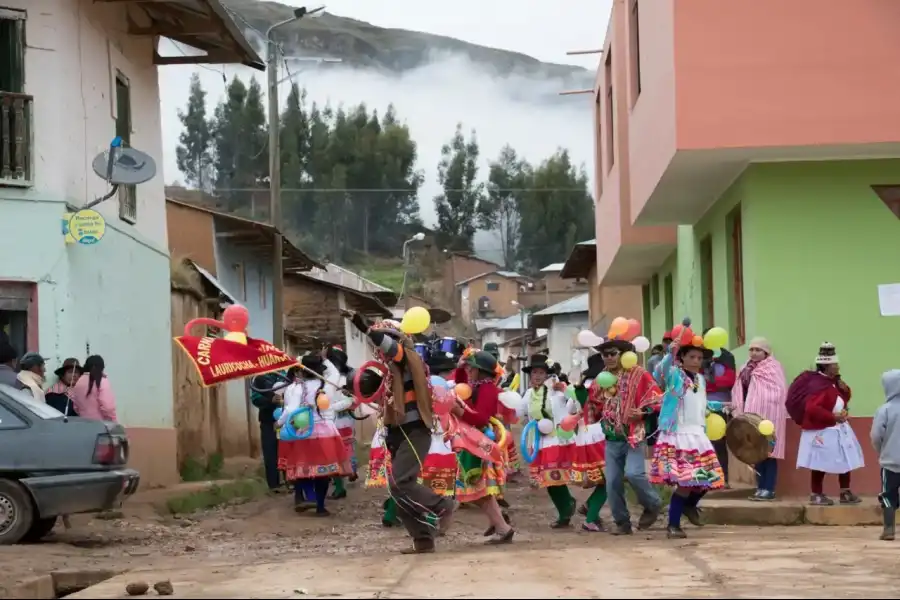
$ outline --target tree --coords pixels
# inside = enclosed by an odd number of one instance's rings
[[[179,137],[179,143],[176,149],[176,158],[178,169],[183,173],[188,184],[205,191],[211,190],[214,167],[212,151],[212,122],[207,116],[206,101],[207,94],[200,82],[199,76],[195,71],[191,78],[189,96],[186,111],[178,110],[178,116],[183,126],[183,130]]]
[[[225,200],[227,205],[234,210],[239,204],[239,197],[235,190],[245,178],[241,170],[243,165],[240,156],[243,150],[242,129],[243,115],[247,92],[247,88],[241,80],[235,76],[226,87],[225,97],[216,107],[213,125],[213,138],[216,178],[215,182],[216,194]]]
[[[532,174],[530,165],[524,160],[519,158],[514,149],[507,144],[501,151],[497,159],[490,164],[486,196],[482,198],[478,206],[478,222],[482,229],[498,231],[499,235],[504,265],[507,269],[515,270],[517,259],[517,250],[520,240],[520,205]]]
[[[314,213],[314,205],[302,191],[308,182],[306,171],[309,160],[310,146],[310,124],[305,102],[306,94],[296,84],[292,84],[280,122],[280,145],[283,216],[286,222],[296,228],[302,228],[305,221],[304,216],[308,217]]]
[[[593,204],[588,185],[588,179],[583,167],[577,168],[572,164],[567,150],[561,149],[540,165],[530,178],[529,189],[523,196],[520,206],[520,227],[522,243],[519,248],[519,258],[529,270],[536,271],[551,263],[564,261],[575,244],[594,236]]]
[[[442,147],[441,160],[438,166],[438,179],[444,191],[434,199],[438,223],[437,232],[442,246],[449,250],[471,250],[473,238],[476,228],[476,209],[483,195],[484,184],[476,181],[478,173],[479,146],[473,129],[467,142],[462,133],[462,124],[458,124],[454,135],[450,142]]]

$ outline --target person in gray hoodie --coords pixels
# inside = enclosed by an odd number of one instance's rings
[[[886,402],[877,411],[874,417],[871,432],[871,439],[874,449],[879,453],[879,460],[882,471],[882,491],[879,498],[883,510],[884,530],[879,539],[891,541],[895,539],[895,524],[896,512],[900,505],[900,368],[885,372],[882,376],[882,382],[886,398]]]

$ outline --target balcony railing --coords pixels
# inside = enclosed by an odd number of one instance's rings
[[[0,186],[29,186],[33,184],[33,96],[24,94],[0,91]]]

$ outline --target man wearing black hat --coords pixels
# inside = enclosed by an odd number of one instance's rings
[[[645,460],[645,417],[659,409],[661,391],[649,372],[637,365],[627,370],[621,366],[621,355],[635,350],[631,343],[621,339],[610,339],[597,347],[604,363],[604,370],[615,376],[616,384],[603,390],[596,382],[590,389],[589,410],[593,412],[595,419],[602,422],[606,436],[606,489],[615,524],[614,535],[630,535],[632,531],[631,520],[624,494],[625,478],[629,481],[644,509],[638,523],[638,529],[647,529],[655,523],[661,509],[661,500],[648,479]]]

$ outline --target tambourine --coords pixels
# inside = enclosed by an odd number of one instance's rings
[[[383,400],[387,392],[387,384],[389,372],[388,367],[377,361],[368,361],[359,368],[354,373],[352,382],[353,388],[354,403],[351,410],[356,408],[360,403],[373,404],[377,406],[384,406]],[[375,392],[370,397],[364,397],[361,388],[361,377],[369,370],[375,371],[381,374],[381,382]]]

